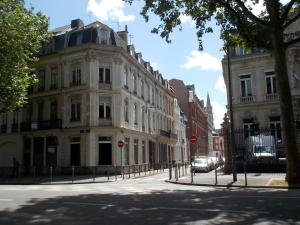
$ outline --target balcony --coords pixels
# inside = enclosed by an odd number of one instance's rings
[[[272,101],[276,101],[280,98],[278,98],[278,94],[276,93],[272,93],[274,94],[269,94],[265,95],[265,101],[269,101],[268,102]]]
[[[112,122],[111,118],[108,118],[104,119],[99,119],[99,126],[102,127],[108,127],[112,126]]]
[[[18,132],[18,124],[17,123],[13,123],[11,126],[11,132],[14,133]]]
[[[254,101],[254,96],[242,96],[244,97],[239,97],[239,103],[253,103]]]
[[[29,122],[22,122],[21,125],[21,131],[29,131],[44,130],[55,129],[59,129],[62,127],[62,123],[61,119],[56,119],[58,120],[46,120],[34,122],[35,121]]]
[[[7,125],[6,124],[2,124],[1,127],[1,133],[6,133],[7,131]]]
[[[98,88],[102,90],[111,90],[112,88],[112,84],[109,82],[105,83],[99,82],[98,84]]]
[[[169,131],[160,130],[160,135],[168,138],[177,139],[177,134],[173,133],[172,133]]]

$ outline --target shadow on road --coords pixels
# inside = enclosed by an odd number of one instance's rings
[[[244,189],[210,189],[206,191],[169,190],[157,191],[149,191],[145,190],[145,193],[116,194],[92,194],[73,196],[68,196],[45,199],[32,199],[24,205],[13,211],[10,208],[0,212],[0,224],[13,225],[17,224],[28,225],[36,224],[51,225],[76,225],[83,224],[87,225],[98,224],[137,224],[141,225],[154,224],[215,224],[213,225],[223,224],[300,224],[300,197],[299,192],[294,190],[284,191],[272,191]]]

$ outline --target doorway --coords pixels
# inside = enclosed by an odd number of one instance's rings
[[[80,166],[80,137],[73,137],[72,139],[71,137],[70,150],[70,165],[73,166]]]
[[[112,146],[111,137],[99,137],[98,148],[98,165],[112,165]]]
[[[44,164],[44,137],[34,137],[34,147],[33,164],[36,168],[38,170],[36,170],[37,172],[40,171]]]

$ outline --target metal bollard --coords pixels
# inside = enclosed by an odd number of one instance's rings
[[[131,174],[130,175],[131,170],[130,172],[131,168],[130,170],[131,167],[130,166],[128,167],[129,179]]]
[[[133,172],[135,178],[135,165],[133,165]]]
[[[93,170],[93,182],[95,182],[96,171],[96,167],[94,165]]]
[[[177,182],[178,180],[178,168],[176,164],[175,171],[175,176]]]
[[[180,179],[180,164],[178,167],[178,175]],[[178,165],[178,164],[177,163],[177,165]]]
[[[114,169],[115,175],[115,180],[117,180],[117,167],[115,165],[115,171]]]
[[[107,170],[107,179],[109,182],[110,177],[109,176],[109,167]]]
[[[72,183],[74,183],[74,176],[75,168],[76,167],[72,166]]]
[[[244,168],[245,182],[245,186],[247,186],[247,168],[246,161],[244,161]]]
[[[141,167],[140,166],[142,165],[139,165],[139,175],[140,177]]]
[[[192,164],[191,165],[191,170],[190,168],[191,172],[191,183],[193,183],[193,177]]]
[[[215,185],[219,184],[218,183],[217,176],[217,167],[215,167]]]
[[[52,171],[53,173],[52,169],[53,169],[51,165],[50,167],[50,184],[52,184]]]

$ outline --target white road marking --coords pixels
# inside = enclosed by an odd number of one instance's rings
[[[13,201],[13,199],[0,199],[0,201],[4,201],[9,202]]]

